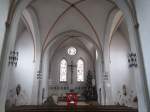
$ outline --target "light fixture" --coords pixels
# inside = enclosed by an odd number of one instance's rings
[[[10,52],[9,59],[8,66],[15,66],[16,68],[18,60],[19,52],[15,50],[11,51]]]
[[[128,59],[129,67],[137,67],[138,66],[137,62],[137,58],[136,53],[131,52],[131,53],[128,54]]]

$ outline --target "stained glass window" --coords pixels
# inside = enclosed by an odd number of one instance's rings
[[[75,49],[77,48],[71,47],[70,48],[69,47],[67,51],[69,55],[75,55],[77,50]]]
[[[98,58],[98,51],[96,49],[96,61]]]
[[[79,59],[77,62],[77,81],[82,82],[84,81],[84,63],[82,59]]]
[[[60,81],[63,82],[67,81],[67,61],[64,59],[62,59],[60,63]]]

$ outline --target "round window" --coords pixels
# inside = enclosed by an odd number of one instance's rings
[[[75,47],[69,47],[67,51],[69,55],[75,55],[77,51]]]

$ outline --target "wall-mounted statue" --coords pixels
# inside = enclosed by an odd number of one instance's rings
[[[12,104],[17,106],[20,105],[26,105],[27,103],[27,96],[23,91],[20,84],[19,83],[16,87],[16,95],[14,97],[14,104]]]
[[[21,85],[19,83],[16,88],[16,95],[19,96],[21,91]]]
[[[127,106],[128,104],[129,95],[128,94],[126,85],[124,85],[126,84],[122,85],[122,90],[120,91],[118,91],[119,96],[118,94],[119,99],[117,104],[120,105]]]
[[[26,93],[23,89],[22,91],[22,88],[20,84],[17,84],[16,88],[9,91],[8,94],[6,102],[6,106],[9,107],[13,106],[26,105],[28,104],[28,98]]]
[[[118,91],[118,100],[116,104],[119,105],[128,106],[137,107],[137,98],[134,94],[133,90],[128,90],[126,85],[124,83],[122,86],[122,90],[120,91]]]
[[[127,96],[127,90],[126,85],[123,85],[122,87],[124,97],[125,96]]]

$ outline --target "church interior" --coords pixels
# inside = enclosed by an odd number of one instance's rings
[[[139,32],[140,23],[143,23],[139,19],[137,7],[140,8],[140,4],[139,0],[75,0],[2,0],[0,3],[3,9],[5,9],[6,1],[10,4],[7,6],[8,10],[6,17],[6,22],[4,36],[1,47],[0,56],[0,112],[46,112],[50,111],[55,112],[67,112],[66,107],[68,104],[68,94],[75,95],[74,99],[76,103],[77,111],[98,112],[149,112],[150,106],[149,92],[150,88],[148,81],[149,79],[144,62],[147,58],[142,55],[146,55],[141,50],[145,48],[139,43],[141,42]],[[3,35],[1,30],[0,35]],[[0,24],[4,23],[2,20]]]

